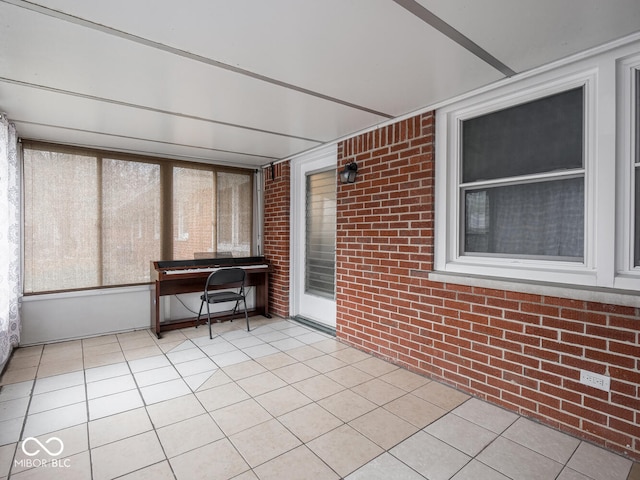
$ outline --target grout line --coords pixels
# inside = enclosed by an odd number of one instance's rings
[[[158,341],[154,339],[155,344],[162,352],[157,356],[165,358],[169,365],[178,372],[179,379],[187,385],[189,394],[194,397],[198,404],[220,430],[224,436],[220,439],[206,444],[207,445],[223,439],[227,440],[238,454],[243,459],[250,469],[246,471],[252,471],[259,466],[265,464],[302,446],[311,451],[326,467],[335,473],[335,470],[327,463],[313,450],[308,445],[310,442],[346,425],[351,428],[356,429],[350,423],[378,408],[383,408],[390,403],[402,397],[411,395],[425,402],[436,406],[444,411],[442,415],[431,421],[426,425],[404,439],[399,441],[389,448],[386,448],[380,445],[373,439],[364,434],[357,431],[371,442],[383,450],[374,460],[387,453],[405,465],[409,468],[414,469],[390,452],[403,442],[413,437],[421,431],[452,448],[471,458],[468,462],[458,470],[458,472],[462,470],[474,460],[476,460],[486,467],[498,472],[495,467],[482,462],[478,459],[482,452],[501,438],[505,441],[512,442],[520,447],[543,457],[561,466],[559,476],[566,470],[572,470],[568,465],[583,443],[589,443],[579,440],[577,444],[565,462],[559,461],[549,457],[529,446],[524,444],[517,440],[512,440],[504,436],[506,432],[522,419],[529,420],[525,417],[521,416],[495,405],[486,404],[492,408],[496,408],[504,411],[513,414],[515,418],[505,426],[498,432],[489,429],[478,423],[459,414],[462,412],[454,413],[457,409],[473,400],[484,403],[487,403],[482,400],[468,395],[465,400],[450,407],[444,407],[414,393],[417,390],[435,381],[427,377],[423,377],[427,382],[416,387],[401,387],[390,382],[382,378],[390,373],[398,370],[398,368],[380,373],[380,369],[373,369],[369,368],[364,370],[360,368],[365,366],[364,362],[372,358],[378,358],[370,355],[366,358],[362,358],[358,355],[346,355],[347,358],[351,357],[355,360],[342,360],[348,352],[342,355],[335,355],[347,348],[353,348],[348,346],[339,350],[335,350],[330,352],[326,352],[318,348],[315,348],[313,344],[305,344],[301,347],[291,350],[279,351],[277,355],[283,354],[293,361],[284,365],[278,364],[278,366],[268,367],[259,361],[263,357],[251,358],[247,362],[251,362],[259,365],[262,371],[248,375],[235,378],[225,373],[225,368],[227,371],[238,364],[233,364],[222,367],[216,364],[211,358],[203,349],[204,346],[211,345],[215,345],[215,343],[197,344],[194,340],[201,337],[189,336],[183,334],[175,348],[183,346],[187,341],[192,345],[188,348],[183,348],[177,352],[195,349],[206,356],[201,359],[208,359],[213,362],[215,368],[210,375],[207,380],[194,389],[190,387],[186,380],[190,375],[185,376],[176,368],[176,364],[168,356],[173,349],[166,351],[162,350]],[[228,377],[229,381],[217,386],[202,390],[202,392],[217,388],[222,385],[233,384],[243,392],[251,399],[258,403],[269,415],[269,419],[230,435],[227,435],[215,419],[213,415],[213,411],[209,411],[205,405],[197,394],[200,387],[210,379],[219,370]],[[272,420],[276,420],[280,426],[296,438],[300,445],[299,445],[279,454],[275,457],[253,467],[249,463],[231,440],[232,436]],[[375,408],[346,421],[325,408],[320,402],[324,399],[343,392],[348,391],[360,397],[367,398],[353,389],[362,384],[376,379],[381,380],[383,383],[399,389],[403,392],[401,396],[388,401],[381,405],[375,402]],[[451,414],[495,434],[495,438],[490,441],[478,452],[474,455],[468,454],[464,452],[457,447],[438,437],[426,431],[427,427]],[[316,405],[335,417],[340,421],[340,425],[315,437],[311,441],[305,442],[282,422],[281,417],[288,414],[309,406],[310,405]],[[277,416],[273,413],[265,408],[256,397],[290,387],[294,389],[309,400],[309,403],[295,408]],[[172,473],[175,476],[174,470],[158,434],[159,427],[155,424],[148,410],[150,406],[173,400],[178,397],[171,398],[150,404],[147,403],[140,389],[144,388],[140,386],[131,367],[131,362],[153,357],[143,357],[139,359],[124,360],[129,375],[134,379],[135,389],[142,401],[142,406],[136,408],[144,408],[146,417],[149,421],[156,439],[160,445],[165,458],[160,462],[156,462],[136,470],[137,471],[145,469],[152,465],[158,464],[165,461],[168,463]],[[339,385],[343,388],[338,392],[316,400],[308,396],[295,386],[301,382],[320,377],[326,377]],[[245,379],[251,378],[266,372],[272,373],[280,379],[284,381],[285,385],[254,396],[242,386],[240,382]],[[87,446],[89,454],[89,465],[93,473],[93,462],[91,440],[89,433],[89,423],[95,420],[90,419],[88,387],[87,374],[87,370],[94,368],[108,367],[112,365],[116,365],[123,362],[118,362],[111,364],[88,368],[84,368],[84,344],[81,345],[83,356],[83,369],[82,374],[85,397],[86,416],[87,420],[85,423],[85,433],[87,437]],[[346,386],[332,379],[328,374],[346,367],[352,367],[372,378],[363,382],[359,382],[354,385]],[[9,477],[11,476],[20,443],[20,439],[23,435],[34,395],[35,388],[38,381],[37,372],[40,368],[44,354],[44,347],[40,354],[40,359],[36,371],[36,378],[27,381],[32,381],[28,395],[29,399],[22,423],[21,429],[16,447],[13,453],[12,463],[9,468]],[[311,377],[307,377],[301,380],[288,380],[277,375],[275,371],[281,368],[289,367],[294,365],[303,366],[310,369],[315,372]],[[324,356],[333,357],[347,364],[343,367],[333,368],[327,371],[319,371],[308,365],[309,361]],[[315,349],[320,353],[316,356],[310,357],[303,355],[296,357],[288,353],[298,349],[306,349],[308,348]],[[223,335],[230,334],[233,338],[236,329],[230,329],[218,332],[217,335],[226,342],[230,342]],[[628,474],[629,480],[632,480],[631,475],[635,469],[636,473],[639,471],[638,464],[632,463]],[[129,409],[122,412],[116,412],[105,417],[99,417],[101,419],[131,411],[136,409]],[[350,474],[362,468],[367,466],[370,462],[364,464],[354,469]],[[56,388],[45,393],[52,392],[74,387],[68,387]],[[50,377],[75,373],[75,371],[56,374]],[[295,338],[307,334],[306,332],[299,335],[291,336],[287,334],[288,338]],[[173,425],[189,419],[182,419],[165,426]],[[239,348],[234,346],[234,351],[244,351],[245,349]],[[273,329],[273,331],[277,331],[286,332],[286,327],[279,330]],[[238,404],[238,402],[234,402],[221,408]],[[188,451],[204,447],[206,445],[201,445]],[[280,340],[275,340],[272,342],[263,342],[267,345]],[[386,410],[393,415],[398,416],[393,411]],[[253,336],[257,338],[255,333],[249,333],[249,336]],[[125,439],[119,439],[108,443],[113,443]],[[149,336],[153,337],[148,330],[145,330]],[[157,370],[157,367],[145,371]],[[122,352],[123,351],[121,342],[119,344]],[[260,326],[267,326],[270,324],[266,323]],[[140,433],[126,437],[127,439]],[[246,338],[243,336],[239,336],[238,339]],[[542,424],[541,427],[550,428]],[[108,377],[108,379],[118,377]],[[103,445],[93,447],[98,448]],[[186,361],[188,362],[200,359]],[[182,452],[181,455],[188,452]],[[637,480],[634,475],[633,479]],[[570,435],[567,436],[574,438]],[[310,330],[305,327],[306,330]]]

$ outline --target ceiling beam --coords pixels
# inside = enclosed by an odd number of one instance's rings
[[[398,5],[402,7],[464,48],[504,74],[505,76],[510,77],[517,73],[474,42],[420,4],[415,0],[394,0]]]

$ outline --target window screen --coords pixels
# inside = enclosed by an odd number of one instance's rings
[[[161,203],[160,174],[160,166],[156,164],[109,159],[104,158],[102,162],[102,226],[100,230],[102,239],[102,284],[110,285],[148,282],[149,270],[148,257],[159,258],[161,253],[160,220]]]
[[[462,130],[463,154],[463,183],[547,172],[566,169],[583,168],[583,88],[578,88],[465,121]]]
[[[98,170],[97,158],[85,155],[24,149],[24,179],[25,213],[24,227],[25,269],[25,292],[79,288],[100,283],[100,267],[99,246],[100,232],[97,228],[100,209]]]
[[[217,252],[230,252],[235,256],[249,256],[251,249],[250,240],[252,236],[252,179],[249,175],[224,172],[218,172],[217,177],[218,217],[217,240]]]
[[[215,203],[215,195],[214,172],[202,169],[175,167],[173,171],[173,259],[192,259],[195,252],[216,252],[214,215]]]

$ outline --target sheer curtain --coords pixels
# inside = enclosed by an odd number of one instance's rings
[[[20,334],[20,318],[19,307],[20,285],[20,242],[19,165],[17,151],[17,142],[15,128],[8,120],[4,114],[0,114],[0,253],[0,299],[0,372],[6,363],[13,348],[19,344]]]
[[[485,253],[522,256],[539,256],[578,261],[582,260],[584,253],[584,177],[568,179],[494,187],[493,188],[466,192],[465,199],[465,253]]]

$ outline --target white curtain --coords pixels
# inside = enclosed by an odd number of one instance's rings
[[[578,260],[584,257],[584,177],[496,187],[475,191],[465,192],[465,252],[487,253],[520,256],[542,256]]]
[[[0,114],[0,373],[6,363],[13,348],[19,345],[21,327],[20,323],[19,300],[21,294],[20,281],[20,194],[19,167],[16,132],[14,126],[9,122],[4,114]]]

